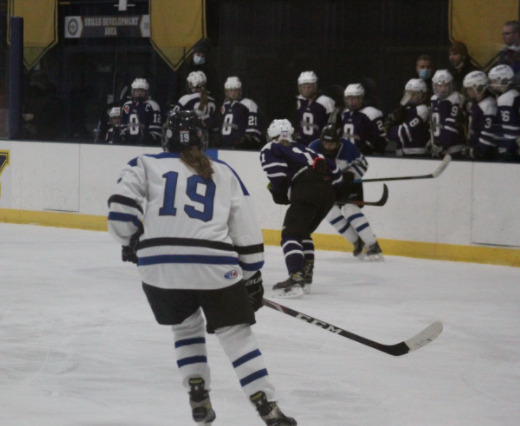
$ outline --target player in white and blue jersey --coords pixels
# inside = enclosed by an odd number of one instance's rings
[[[284,415],[273,400],[275,392],[251,327],[255,322],[255,311],[262,306],[263,288],[260,270],[264,264],[262,234],[247,189],[235,171],[225,162],[212,160],[203,153],[208,141],[207,131],[200,117],[192,111],[181,111],[170,114],[164,129],[163,146],[166,152],[156,155],[142,155],[130,161],[124,169],[109,201],[108,230],[123,247],[123,260],[136,261],[143,283],[143,289],[158,323],[172,326],[177,362],[183,385],[188,391],[193,420],[200,425],[211,425],[216,416],[209,397],[211,378],[207,359],[206,332],[215,334],[233,366],[242,388],[267,425],[296,426],[296,421]]]
[[[365,173],[368,167],[367,161],[352,142],[339,136],[340,131],[335,125],[329,124],[323,128],[320,139],[313,141],[309,148],[335,162],[343,174],[344,186],[342,193],[343,200],[351,200],[364,201],[362,183],[354,183],[354,179],[361,179]],[[384,261],[381,249],[366,217],[362,212],[359,206],[346,202],[342,205],[335,204],[331,209],[326,217],[327,221],[348,241],[354,246],[353,255],[361,260],[368,256],[369,261]]]

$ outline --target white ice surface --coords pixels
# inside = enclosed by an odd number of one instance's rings
[[[297,418],[299,426],[518,426],[520,422],[520,268],[421,260],[387,256],[384,263],[358,262],[348,253],[319,251],[312,294],[301,299],[276,300],[285,305],[371,339],[390,344],[406,340],[436,320],[444,322],[444,332],[430,345],[401,357],[393,357],[267,308],[259,310],[255,330],[283,411]],[[142,291],[135,266],[120,262],[120,248],[107,233],[20,225],[0,224],[0,426],[143,426],[192,425],[187,395],[177,373],[170,328],[156,324]],[[213,426],[251,426],[263,424],[249,404],[216,337],[208,337],[209,362],[213,377],[211,398],[218,417]],[[287,276],[280,247],[266,247],[266,264],[263,272],[266,289]]]

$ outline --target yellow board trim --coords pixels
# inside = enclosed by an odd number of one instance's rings
[[[520,249],[482,246],[470,246],[381,239],[379,242],[385,254],[390,255],[429,259],[490,264],[520,267]],[[0,222],[69,228],[103,231],[107,231],[107,217],[99,216],[60,212],[29,211],[10,209],[0,209]],[[351,252],[352,246],[344,238],[338,235],[314,234],[313,238],[316,249],[323,250]],[[262,230],[265,245],[279,246],[281,239],[281,232],[276,230]]]

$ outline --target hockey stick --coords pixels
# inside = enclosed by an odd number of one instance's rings
[[[351,332],[342,329],[338,327],[299,312],[264,298],[263,305],[280,312],[302,320],[326,330],[375,349],[393,356],[400,356],[423,347],[437,338],[443,330],[443,324],[439,321],[433,323],[415,336],[405,341],[392,345],[385,345],[357,335]]]
[[[384,185],[384,189],[383,194],[380,200],[373,202],[357,200],[336,201],[335,204],[337,205],[352,204],[360,206],[383,206],[385,205],[388,198],[389,192],[387,187],[385,183]]]
[[[409,180],[422,179],[435,178],[439,176],[446,168],[451,160],[451,157],[448,153],[443,159],[441,163],[437,169],[432,173],[427,175],[423,175],[400,177],[381,178],[369,179],[359,179],[352,181],[355,183],[366,183],[371,182],[390,181]]]

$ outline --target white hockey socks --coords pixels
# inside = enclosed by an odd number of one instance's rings
[[[351,204],[346,204],[341,208],[341,212],[348,224],[352,227],[355,232],[364,242],[366,246],[370,246],[376,242],[377,240],[365,216],[361,211],[361,210],[358,206]]]
[[[358,238],[358,236],[351,225],[343,215],[340,206],[334,205],[326,217],[326,219],[336,230],[336,231],[352,244],[354,244]]]
[[[205,335],[205,323],[199,308],[194,314],[189,317],[180,324],[172,326],[174,336],[175,352],[177,360],[177,364],[183,380],[183,386],[189,390],[188,379],[195,377],[202,377],[205,382],[205,389],[209,391],[211,382],[210,371],[207,361],[207,353]]]
[[[265,393],[269,401],[273,400],[274,396],[274,387],[269,380],[266,366],[262,355],[258,347],[257,341],[249,324],[242,324],[233,326],[217,329],[215,333],[219,339],[220,343],[232,364],[241,385],[248,398],[257,392],[261,391]]]

